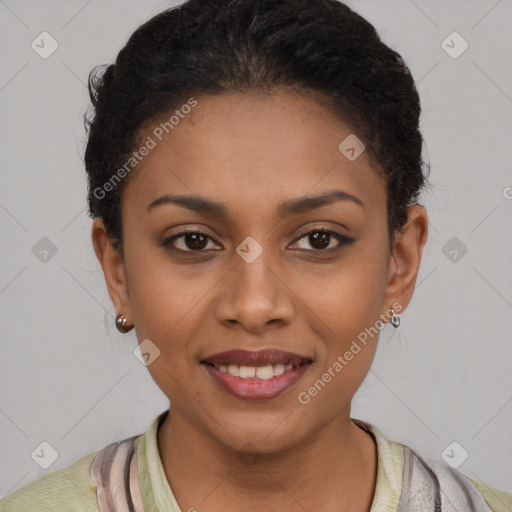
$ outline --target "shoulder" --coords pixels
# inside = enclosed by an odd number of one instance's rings
[[[413,504],[418,505],[428,502],[435,502],[439,509],[453,511],[462,510],[474,512],[512,512],[512,494],[485,485],[464,475],[461,471],[455,469],[445,463],[438,460],[425,459],[408,447],[404,445],[404,464],[402,501],[409,506]]]
[[[512,511],[512,493],[506,492],[486,485],[474,479],[468,478],[474,486],[475,486],[494,512],[508,512]]]
[[[380,430],[370,423],[354,418],[357,425],[374,434],[378,449],[379,465],[377,480],[378,490],[386,503],[392,501],[394,506],[398,504],[397,512],[408,512],[412,510],[443,510],[443,512],[512,512],[512,493],[494,488],[466,476],[459,470],[453,468],[443,461],[423,457],[417,452],[405,444],[393,441],[384,436]]]
[[[62,510],[82,512],[99,512],[96,497],[96,487],[89,473],[89,469],[98,451],[95,451],[79,459],[72,464],[47,474],[35,481],[13,492],[0,501],[0,512],[22,512],[29,511],[48,512],[58,510]]]

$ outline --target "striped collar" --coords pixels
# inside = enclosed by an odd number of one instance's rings
[[[176,512],[181,512],[166,477],[161,458],[159,454],[157,433],[159,427],[167,416],[168,410],[161,413],[153,422],[149,429],[140,439],[138,448],[139,471],[141,492],[145,510],[158,510]],[[370,512],[396,512],[400,498],[403,466],[404,465],[403,448],[401,444],[389,440],[374,426],[364,421],[352,418],[356,424],[373,435],[377,445],[378,463],[375,495]]]
[[[453,512],[457,511],[488,512],[492,510],[474,485],[464,475],[437,461],[426,461],[407,446],[389,440],[374,426],[364,421],[351,418],[358,426],[372,435],[376,443],[378,458],[376,485],[370,512],[407,512],[421,510],[425,512]],[[157,416],[146,433],[135,436],[110,444],[98,452],[89,469],[90,475],[96,485],[98,506],[101,512],[147,512],[152,511],[181,512],[166,477],[158,447],[158,429],[169,413],[168,409]]]

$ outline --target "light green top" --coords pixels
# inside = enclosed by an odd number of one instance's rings
[[[79,459],[73,464],[45,475],[34,482],[12,493],[0,501],[0,512],[25,512],[30,511],[45,512],[66,511],[95,512],[99,511],[96,499],[96,488],[89,472],[90,466],[98,450]],[[158,448],[157,431],[160,421],[168,411],[163,411],[153,422],[147,432],[140,435],[137,452],[138,473],[144,509],[148,512],[158,511],[181,512],[166,478]],[[361,420],[356,420],[366,425],[374,435],[377,443],[378,459],[377,479],[374,498],[370,512],[396,512],[400,500],[404,462],[404,445],[387,439],[375,426]],[[470,478],[494,512],[512,512],[512,494],[485,485]]]

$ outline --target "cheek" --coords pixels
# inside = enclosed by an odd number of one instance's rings
[[[302,308],[303,314],[309,316],[309,320],[324,342],[318,346],[320,362],[319,373],[315,376],[316,380],[329,369],[337,376],[332,380],[354,393],[366,375],[374,357],[382,324],[381,317],[387,275],[386,252],[364,246],[362,241],[361,246],[331,270],[321,272],[314,276],[310,275],[303,279],[297,294],[303,296],[306,307]],[[334,367],[336,360],[340,363]],[[335,384],[329,387],[338,388]]]
[[[140,341],[148,338],[161,347],[164,338],[173,336],[182,319],[197,300],[197,296],[187,284],[182,272],[176,267],[170,266],[163,256],[165,253],[159,248],[151,247],[149,243],[135,244],[128,236],[125,242],[125,262],[132,315]]]
[[[300,278],[295,280],[294,290],[311,310],[325,323],[325,327],[330,329],[332,334],[345,338],[349,336],[357,335],[360,330],[375,323],[380,314],[385,293],[387,270],[385,255],[378,257],[371,255],[376,253],[361,247],[356,249],[349,255],[337,264],[329,268],[325,267],[312,273],[304,273]]]
[[[134,321],[139,339],[150,339],[161,348],[166,350],[178,348],[180,341],[189,338],[197,314],[200,309],[199,303],[201,296],[193,290],[187,282],[175,275],[171,276],[159,273],[154,268],[145,272],[138,274],[134,281],[130,294]]]
[[[381,326],[380,319],[382,294],[378,286],[372,286],[371,275],[368,270],[360,272],[353,269],[350,273],[330,279],[325,279],[325,286],[310,287],[307,302],[308,308],[304,308],[306,314],[314,313],[309,321],[322,339],[322,343],[317,345],[318,365],[315,372],[311,374],[299,391],[299,403],[304,404],[308,403],[319,415],[328,410],[333,415],[348,406],[367,375],[375,355]]]
[[[139,343],[143,344],[146,340],[150,340],[152,344],[145,345],[157,355],[147,368],[153,379],[167,396],[178,396],[183,394],[183,383],[187,381],[191,365],[196,364],[193,344],[189,340],[194,337],[194,330],[201,322],[197,315],[205,316],[198,304],[200,297],[190,287],[179,271],[170,271],[170,267],[164,268],[156,264],[133,265],[130,273],[131,277],[130,298],[134,322]]]

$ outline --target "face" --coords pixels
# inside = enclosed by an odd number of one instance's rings
[[[134,170],[123,193],[122,208],[124,263],[115,254],[97,221],[92,235],[117,312],[121,312],[134,324],[139,342],[148,341],[161,352],[147,368],[155,381],[170,400],[174,416],[236,450],[250,442],[266,453],[303,442],[335,418],[349,418],[351,400],[368,372],[376,350],[379,327],[389,320],[391,306],[400,313],[410,300],[426,235],[426,215],[420,206],[411,210],[411,221],[391,254],[388,247],[385,183],[371,166],[366,152],[351,161],[337,147],[351,132],[350,128],[316,102],[280,91],[271,95],[234,95],[197,98],[197,105],[160,141],[154,131],[159,122],[142,134],[141,141],[149,136],[157,143]],[[214,359],[221,352],[236,350],[251,352],[274,349],[252,365],[242,358]],[[219,366],[245,367],[268,366],[253,378],[237,377],[212,367],[212,362]],[[293,361],[277,351],[295,354],[297,361]]]

